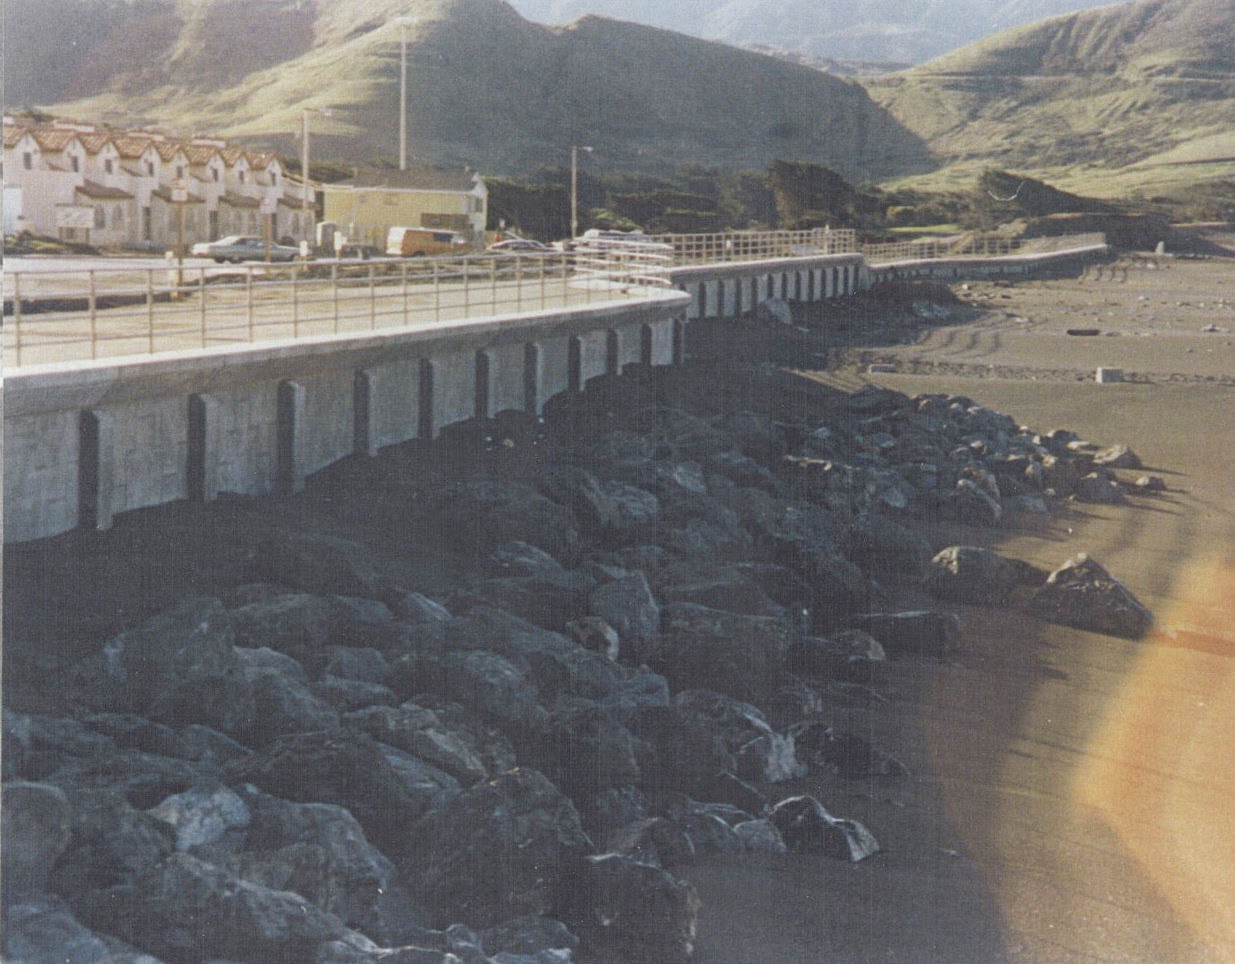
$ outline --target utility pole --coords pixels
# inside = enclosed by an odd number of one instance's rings
[[[400,86],[399,133],[400,146],[399,169],[404,172],[407,168],[407,27],[418,22],[415,18],[402,16],[395,19],[401,29]]]
[[[578,164],[578,154],[580,150],[590,153],[595,149],[587,145],[582,147],[572,145],[571,150],[571,238],[572,242],[578,235],[578,193],[577,186]]]

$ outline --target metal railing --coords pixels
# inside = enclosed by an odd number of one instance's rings
[[[849,229],[832,230],[827,228],[796,231],[739,231],[705,234],[668,234],[655,236],[652,241],[668,246],[677,265],[705,264],[725,262],[747,261],[844,253],[855,253],[859,250],[856,231]]]
[[[189,350],[288,338],[431,326],[455,321],[653,297],[669,288],[667,269],[659,260],[589,255],[538,255],[511,254],[448,258],[389,259],[146,268],[96,268],[84,271],[26,270],[12,260],[5,265],[4,362],[7,367]]]
[[[861,251],[868,263],[875,264],[902,261],[959,258],[1004,257],[1019,254],[1047,253],[1102,245],[1106,243],[1104,233],[1032,238],[1011,238],[995,236],[965,236],[889,243],[863,245]]]

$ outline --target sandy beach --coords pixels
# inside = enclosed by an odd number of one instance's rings
[[[1138,643],[1052,625],[1006,610],[962,608],[962,652],[940,666],[892,664],[878,691],[887,701],[848,708],[851,719],[901,755],[915,776],[902,782],[815,782],[811,788],[837,812],[863,820],[877,832],[886,852],[858,866],[751,866],[744,875],[709,868],[690,875],[705,898],[698,959],[705,964],[816,961],[983,962],[1218,962],[1235,960],[1235,788],[1229,764],[1235,738],[1235,353],[1235,262],[1123,259],[1069,278],[1004,285],[972,283],[957,293],[984,312],[959,322],[939,321],[892,347],[865,347],[819,379],[852,389],[869,380],[904,392],[959,392],[1043,431],[1064,426],[1099,444],[1128,443],[1169,489],[1119,507],[1074,505],[1046,520],[1021,518],[1002,530],[943,529],[958,542],[985,545],[1048,569],[1083,550],[1099,560],[1155,612],[1156,628]],[[1131,380],[1124,384],[1095,384],[1096,366],[1123,368]],[[933,374],[863,374],[870,361]],[[1069,336],[1077,327],[1100,328],[1097,336]]]

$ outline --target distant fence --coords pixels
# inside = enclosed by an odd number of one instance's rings
[[[974,257],[1001,257],[1019,254],[1037,254],[1105,245],[1105,235],[1100,233],[1030,238],[1008,238],[996,236],[966,236],[950,238],[863,245],[860,249],[868,263],[875,264],[903,261]]]
[[[763,260],[856,252],[858,248],[856,231],[848,229],[832,230],[826,228],[797,231],[739,231],[705,234],[668,234],[654,236],[653,241],[671,248],[674,265],[688,265]]]

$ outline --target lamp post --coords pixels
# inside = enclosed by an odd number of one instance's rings
[[[399,134],[400,145],[399,168],[402,172],[407,169],[407,27],[418,22],[415,18],[402,16],[394,19],[401,29],[400,86]]]
[[[571,146],[571,238],[572,242],[578,235],[578,196],[577,185],[578,163],[578,154],[580,150],[590,153],[595,149],[589,146]]]
[[[312,235],[313,218],[311,211],[310,148],[310,129],[309,118],[311,114],[316,113],[324,117],[331,117],[331,111],[327,108],[302,108],[302,214],[304,237],[305,241],[311,245],[313,240]]]

